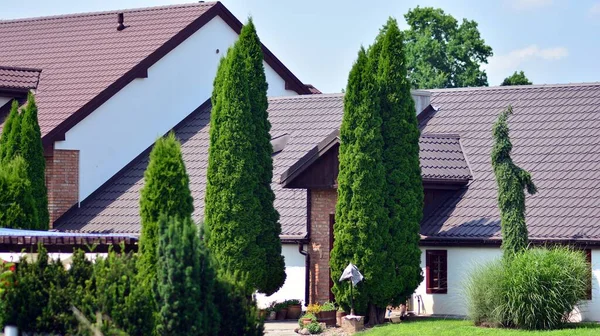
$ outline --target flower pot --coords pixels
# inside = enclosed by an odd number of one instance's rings
[[[305,325],[305,326],[312,323],[312,319],[310,318],[303,318],[302,321],[303,325]]]
[[[267,320],[273,321],[271,320],[276,320],[277,314],[275,311],[270,311],[270,312],[267,317]]]
[[[286,308],[284,308],[280,310],[276,313],[277,320],[285,320],[286,318],[288,309]]]
[[[260,309],[259,312],[259,319],[263,320],[266,319],[267,315],[267,311],[264,309]]]
[[[301,305],[297,304],[299,305],[292,305],[288,306],[287,317],[287,319],[291,319],[296,320],[301,316],[302,310]]]
[[[334,310],[330,311],[321,311],[321,312],[317,314],[317,318],[318,322],[322,322],[326,324],[328,327],[333,326],[335,326],[336,320],[336,312],[337,311]]]
[[[342,321],[343,317],[347,315],[347,313],[343,311],[337,311],[336,314],[336,319],[337,325],[341,327],[342,323]]]

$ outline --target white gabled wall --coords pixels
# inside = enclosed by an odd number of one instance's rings
[[[154,142],[156,138],[166,133],[204,102],[211,96],[213,80],[219,60],[239,36],[228,24],[217,16],[148,69],[148,78],[134,80],[66,133],[65,140],[55,143],[55,148],[62,149],[79,150],[79,202],[83,200]],[[265,63],[266,75],[269,86],[268,96],[296,95],[296,92],[285,89],[285,81],[269,66]]]
[[[13,98],[9,97],[0,96],[0,107],[2,107],[12,99]]]
[[[502,257],[502,252],[500,248],[487,248],[483,247],[475,248],[451,247],[421,247],[421,263],[424,279],[426,275],[426,263],[425,250],[447,250],[447,259],[448,289],[446,294],[426,294],[425,278],[413,295],[413,306],[416,313],[418,309],[416,295],[420,295],[422,299],[421,306],[421,314],[452,315],[459,315],[464,316],[468,314],[467,307],[467,297],[465,287],[472,271],[485,264]],[[574,320],[600,321],[600,250],[592,250],[592,300],[586,300],[581,302],[578,308],[579,316],[574,316]]]
[[[284,284],[281,289],[269,297],[261,293],[256,295],[258,305],[261,309],[267,307],[271,302],[275,301],[279,302],[290,299],[296,299],[304,302],[305,296],[305,256],[299,253],[297,244],[282,244],[282,254],[285,258],[286,274],[286,279]]]

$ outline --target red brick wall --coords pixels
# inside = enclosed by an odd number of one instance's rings
[[[55,150],[52,152],[53,156],[46,157],[46,184],[48,191],[48,205],[50,217],[50,227],[53,227],[53,223],[63,214],[78,202],[78,185],[79,177],[78,173],[79,163],[79,151],[75,150]]]
[[[311,303],[318,302],[322,303],[329,300],[330,286],[329,261],[329,256],[331,248],[330,243],[330,215],[335,214],[335,207],[337,199],[337,191],[334,189],[326,190],[310,190],[310,223],[311,227],[310,240],[308,252],[310,256],[310,281],[309,300]]]

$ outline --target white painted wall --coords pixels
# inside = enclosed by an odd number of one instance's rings
[[[270,296],[267,296],[263,294],[257,294],[257,303],[260,308],[264,308],[274,301],[278,301],[278,302],[290,299],[296,299],[304,301],[305,291],[305,257],[299,253],[297,244],[282,244],[282,253],[285,259],[286,273],[287,277],[285,283],[279,291]]]
[[[238,36],[218,15],[198,31],[148,69],[148,78],[134,80],[119,92],[66,133],[65,141],[55,142],[55,148],[62,149],[79,150],[79,201],[83,200],[155,141],[159,137],[171,129],[210,97],[214,78],[219,60]],[[270,96],[297,95],[294,91],[286,90],[284,80],[265,63],[266,74]]]
[[[0,96],[0,107],[4,106],[4,105],[12,99],[13,98],[9,97]]]
[[[434,247],[428,248],[422,247],[421,264],[424,278],[426,273],[425,250],[447,250],[448,294],[427,294],[424,280],[413,294],[413,306],[416,312],[418,307],[416,295],[420,295],[422,299],[421,308],[421,314],[456,315],[467,315],[467,299],[465,291],[465,286],[468,281],[470,273],[477,267],[502,257],[501,248],[490,248]],[[592,250],[592,272],[593,276],[592,287],[592,300],[581,301],[573,320],[600,321],[600,250]]]

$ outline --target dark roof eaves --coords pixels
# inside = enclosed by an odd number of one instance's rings
[[[339,129],[337,129],[332,132],[291,166],[290,168],[281,174],[280,183],[284,188],[293,180],[309,167],[313,163],[333,146],[339,143]]]

